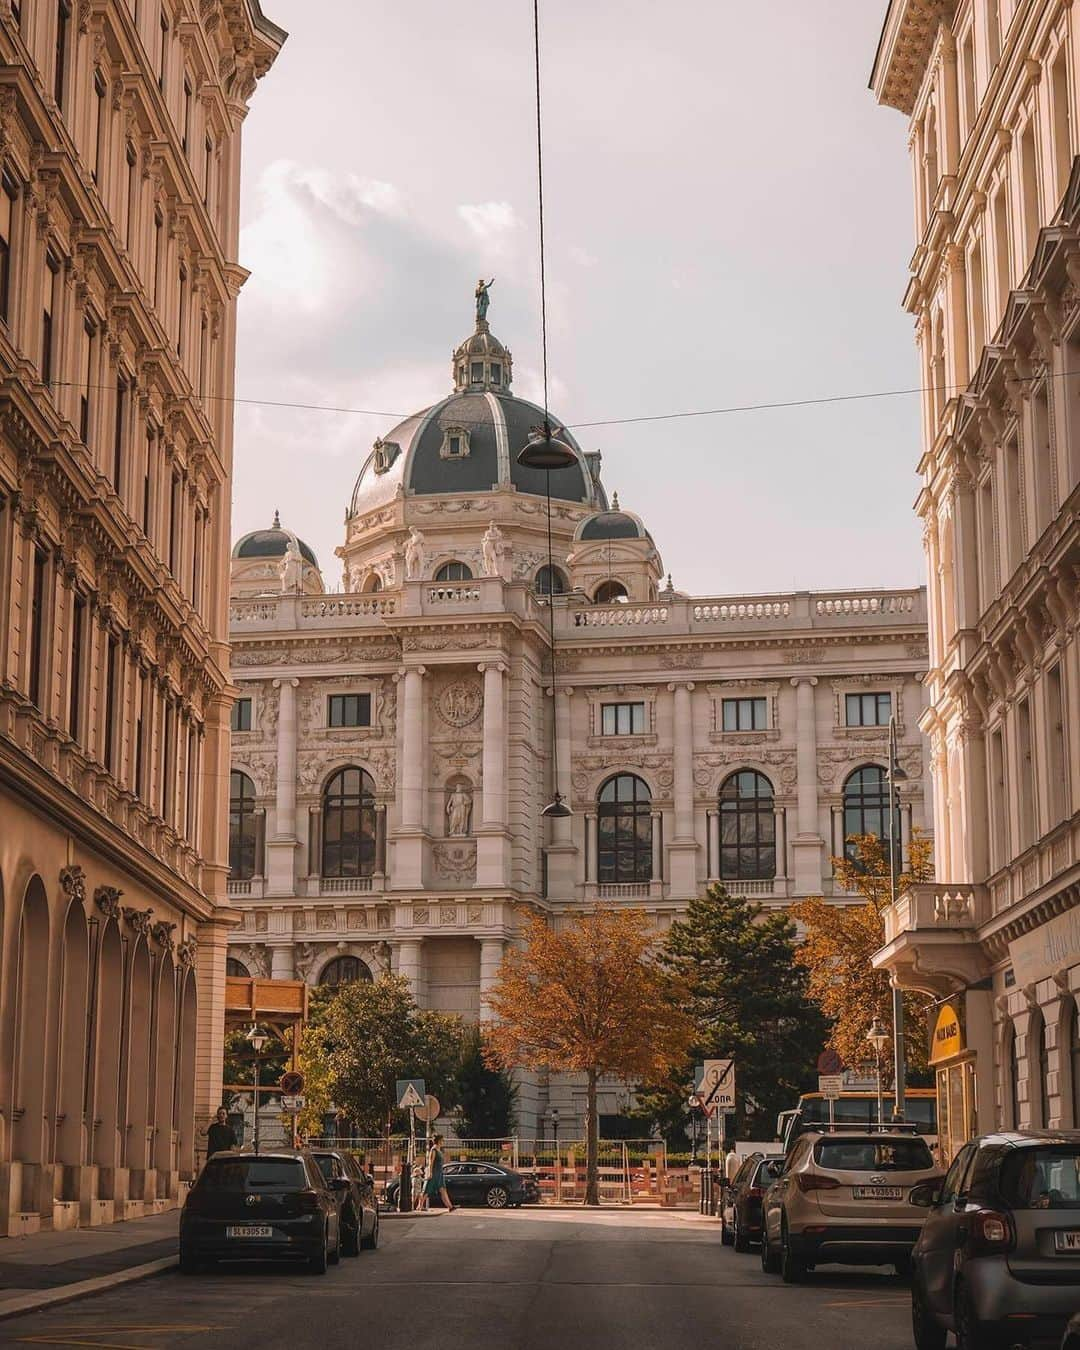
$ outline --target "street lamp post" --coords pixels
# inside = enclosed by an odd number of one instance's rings
[[[901,840],[899,836],[899,797],[897,783],[908,777],[898,760],[896,720],[894,715],[889,718],[889,759],[888,776],[890,902],[895,905],[898,897],[898,875]],[[903,992],[894,976],[892,983],[893,1038],[894,1046],[894,1119],[902,1120],[905,1113],[906,1062],[904,1036]]]
[[[256,1155],[259,1151],[260,1135],[259,1119],[260,1063],[260,1055],[269,1038],[265,1033],[261,1032],[257,1025],[254,1023],[245,1037],[252,1049],[254,1062],[254,1146]]]
[[[881,1053],[889,1038],[889,1033],[876,1016],[866,1034],[866,1039],[872,1044],[875,1050],[876,1062],[878,1124],[883,1124],[883,1103],[881,1061]]]

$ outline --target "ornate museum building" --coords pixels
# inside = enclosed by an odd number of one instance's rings
[[[0,13],[0,778],[0,1235],[107,1222],[175,1205],[194,1166],[196,1124],[219,1101],[227,909],[228,595],[235,303],[246,273],[236,263],[241,128],[251,95],[285,38],[252,0],[60,0],[21,0]]]
[[[890,713],[897,716],[905,784],[903,834],[930,822],[930,802],[920,723],[927,654],[922,590],[695,597],[674,591],[645,523],[604,493],[598,454],[575,448],[576,464],[551,474],[553,568],[548,566],[545,473],[516,463],[543,411],[511,394],[512,358],[479,315],[475,331],[452,355],[453,392],[377,441],[361,462],[339,550],[343,589],[329,593],[313,551],[279,522],[243,537],[233,549],[231,624],[234,681],[229,892],[244,921],[229,937],[230,972],[328,983],[370,977],[389,968],[407,975],[421,1004],[478,1018],[523,904],[559,917],[596,901],[643,906],[662,929],[711,878],[779,907],[795,896],[839,894],[828,861],[850,833],[879,829],[886,818],[884,774]],[[518,1127],[527,1135],[554,1104],[572,1129],[582,1110],[572,1082],[522,1085]],[[573,809],[569,818],[540,816],[557,788]],[[620,1108],[614,1086],[601,1110]],[[554,617],[554,675],[547,627]],[[552,771],[552,715],[559,778]]]
[[[936,1053],[941,1134],[949,1151],[975,1133],[1001,1127],[1080,1128],[1080,612],[1080,100],[1080,15],[1069,0],[891,0],[871,80],[877,99],[909,116],[914,177],[916,246],[905,296],[922,362],[923,420],[921,514],[929,575],[929,705],[922,723],[930,738],[934,785],[937,882],[903,895],[887,917],[887,944],[875,959],[907,984],[941,999]]]

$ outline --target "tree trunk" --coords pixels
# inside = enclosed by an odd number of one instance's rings
[[[596,1069],[589,1069],[587,1073],[586,1150],[586,1179],[585,1204],[598,1206],[600,1202],[599,1195],[598,1162],[599,1138],[597,1102],[597,1085],[598,1075]]]

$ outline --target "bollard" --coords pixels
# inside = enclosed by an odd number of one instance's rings
[[[398,1212],[407,1213],[412,1211],[412,1165],[406,1160],[401,1163]]]

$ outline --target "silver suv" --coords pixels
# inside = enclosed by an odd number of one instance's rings
[[[771,1273],[779,1271],[786,1282],[795,1283],[818,1264],[892,1264],[900,1275],[910,1274],[911,1252],[926,1216],[926,1209],[911,1201],[912,1187],[941,1178],[924,1139],[912,1130],[890,1127],[879,1130],[825,1129],[803,1133],[791,1147],[782,1173],[765,1194],[761,1253],[762,1269]]]

